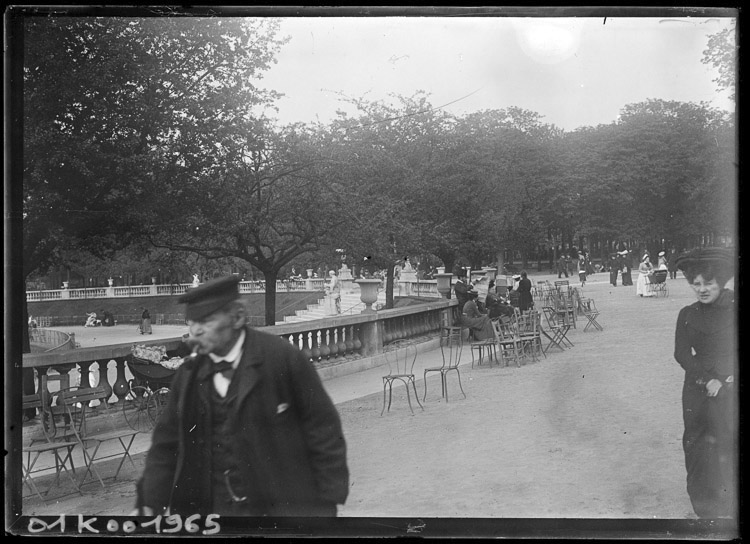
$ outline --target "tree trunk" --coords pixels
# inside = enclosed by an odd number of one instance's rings
[[[504,269],[504,251],[500,250],[496,253],[496,259],[497,273],[500,274],[504,275],[505,274]]]
[[[394,287],[394,273],[395,263],[391,262],[388,266],[386,270],[386,309],[393,308],[394,304],[394,299],[393,295]]]
[[[270,270],[268,271],[262,271],[264,275],[265,285],[265,322],[267,326],[272,326],[276,324],[276,292],[277,270]]]

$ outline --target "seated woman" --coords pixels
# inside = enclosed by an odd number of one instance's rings
[[[474,291],[467,291],[468,299],[463,308],[463,315],[460,320],[460,325],[472,331],[473,340],[484,340],[493,338],[495,333],[489,316],[480,312],[477,305],[478,292]]]

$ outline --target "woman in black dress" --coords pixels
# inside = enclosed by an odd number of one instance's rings
[[[719,248],[706,248],[693,251],[678,258],[676,263],[695,292],[698,301],[682,309],[679,314],[675,334],[675,358],[686,372],[682,395],[684,426],[683,444],[687,474],[687,489],[695,513],[702,518],[737,517],[737,444],[738,426],[737,415],[738,393],[735,383],[738,361],[737,352],[734,292],[724,287],[734,275],[734,259],[729,251]]]
[[[520,280],[517,288],[519,295],[519,310],[522,312],[527,311],[533,307],[533,298],[531,292],[531,281],[528,279],[526,271],[522,271]]]

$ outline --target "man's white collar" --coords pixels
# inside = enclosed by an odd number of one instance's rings
[[[237,341],[230,351],[225,356],[219,356],[212,353],[207,354],[216,363],[222,361],[231,361],[233,369],[237,367],[240,358],[242,354],[243,346],[246,336],[245,330],[243,329]]]

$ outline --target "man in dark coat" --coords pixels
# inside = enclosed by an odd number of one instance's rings
[[[633,286],[631,264],[631,260],[632,258],[627,250],[623,250],[621,253],[622,284],[624,286]]]
[[[609,268],[610,266],[610,282],[612,286],[617,286],[617,278],[619,271],[622,266],[622,262],[621,258],[619,254],[611,254],[610,257]]]
[[[458,272],[457,282],[454,286],[454,292],[458,302],[458,315],[462,315],[463,311],[463,308],[469,297],[468,295],[471,285],[466,282],[466,273],[463,269]]]
[[[169,402],[156,425],[143,474],[137,485],[137,510],[142,515],[168,513],[181,515],[260,516],[336,516],[337,504],[343,504],[348,495],[349,475],[346,460],[346,447],[339,416],[314,367],[297,348],[277,336],[254,330],[247,326],[244,307],[239,300],[238,279],[231,277],[212,281],[190,290],[179,301],[185,303],[193,354],[178,370],[171,384]]]

